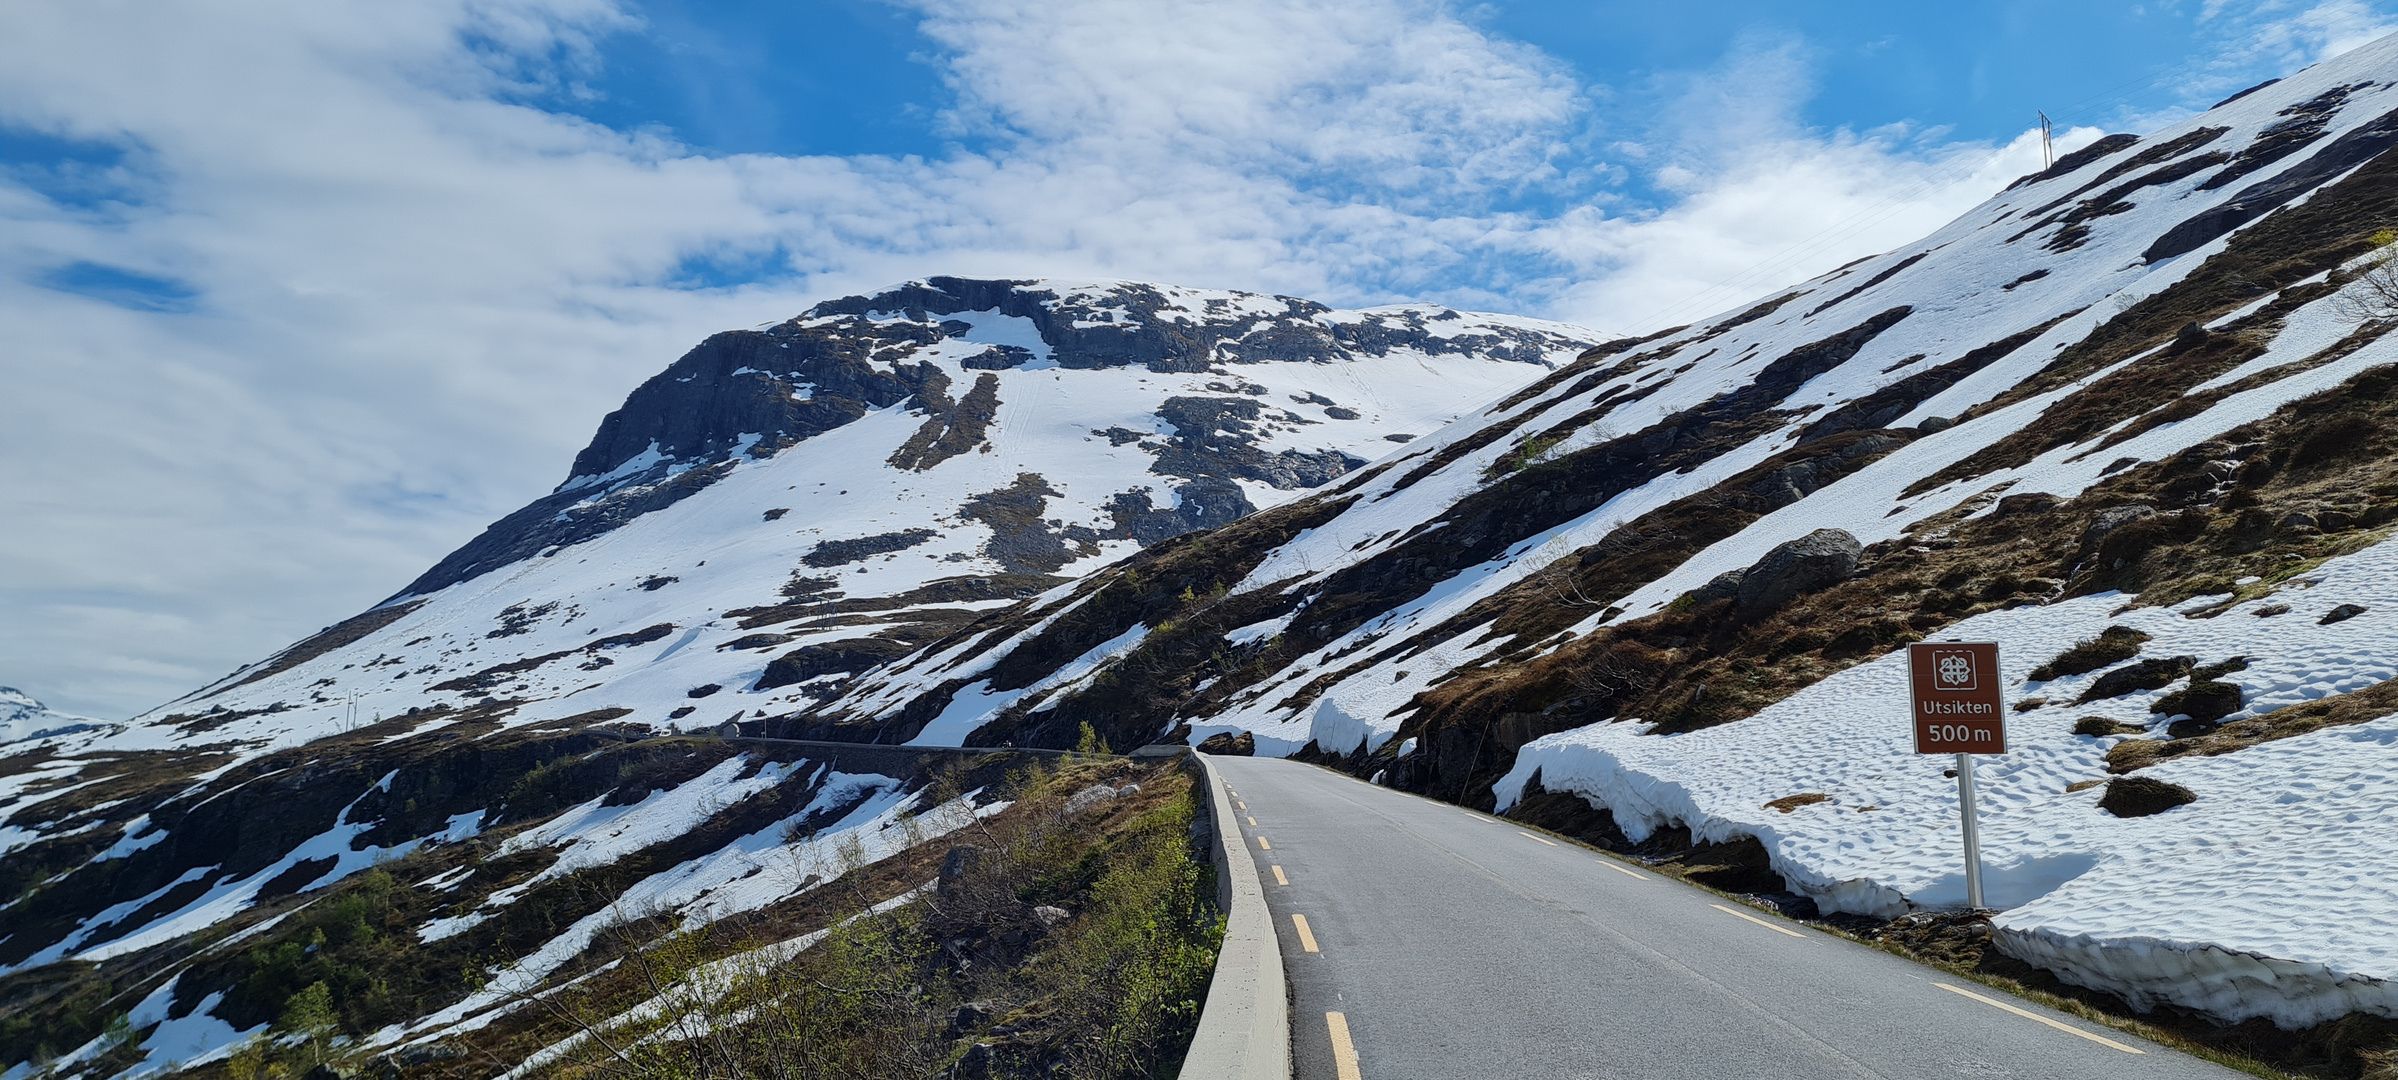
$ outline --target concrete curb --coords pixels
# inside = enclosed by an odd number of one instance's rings
[[[1224,939],[1197,1031],[1179,1074],[1187,1080],[1288,1080],[1292,1075],[1289,1004],[1279,943],[1254,862],[1243,845],[1224,780],[1204,755],[1192,750],[1188,760],[1195,763],[1211,796],[1219,902],[1227,917]]]

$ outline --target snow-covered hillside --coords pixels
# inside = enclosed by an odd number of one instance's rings
[[[2398,221],[2398,47],[2387,39],[2146,137],[2113,136],[2019,182],[1924,240],[1779,292],[1753,307],[1638,341],[1616,342],[1302,501],[1143,555],[889,667],[790,723],[884,725],[901,736],[989,743],[1051,739],[1083,722],[1117,725],[1118,739],[1250,731],[1260,752],[1333,757],[1404,788],[1502,806],[1532,777],[1610,809],[1631,840],[1673,823],[1706,838],[1759,837],[1784,878],[1826,906],[1880,914],[1958,903],[1954,795],[1937,760],[1911,757],[1902,720],[1903,641],[1961,635],[2005,641],[2017,699],[2046,702],[2014,720],[2024,748],[1984,781],[2005,948],[2125,998],[2305,1025],[2356,1010],[2398,1016],[2391,745],[2383,722],[2291,737],[2275,709],[2362,691],[2388,678],[2383,525],[2398,515],[2385,375],[2398,354],[2364,271],[2390,254],[2373,237]],[[2154,637],[2137,663],[2194,654],[2151,685],[2086,700],[2083,680],[2023,681],[2112,618]],[[2133,821],[2099,810],[2100,782],[2136,771],[2198,791],[2196,803]],[[1832,579],[1776,584],[1771,552],[1829,527],[1855,547]],[[2193,683],[2236,686],[2229,712],[2191,720],[2167,705]],[[2254,718],[2269,745],[2203,739]],[[1761,804],[1804,792],[1830,798],[1793,816]],[[2316,629],[2315,620],[2343,602],[2367,610]],[[1741,571],[1778,599],[1742,601]],[[2359,698],[2342,724],[2392,708]]]
[[[1228,734],[1485,809],[1568,792],[1603,811],[1602,842],[1756,839],[1773,874],[1820,907],[1877,915],[1958,905],[1954,787],[1906,742],[1902,645],[1934,636],[2001,642],[2017,752],[1983,770],[1984,828],[2001,949],[2123,999],[2302,1027],[2355,1012],[2398,1017],[2393,640],[2398,560],[2398,311],[2376,294],[2398,207],[2398,38],[2375,43],[2146,137],[2112,136],[2016,183],[1933,235],[1684,328],[1595,345],[1574,327],[1417,307],[1343,313],[1293,299],[1132,284],[924,280],[702,343],[611,414],[557,492],[502,520],[384,604],[118,729],[34,737],[0,750],[7,927],[0,962],[64,1003],[106,978],[140,990],[145,1062],[221,1054],[278,1008],[245,976],[295,939],[299,909],[396,864],[390,932],[409,935],[421,1006],[342,998],[361,1040],[398,1054],[498,1024],[536,988],[575,978],[616,897],[698,922],[805,901],[817,879],[776,870],[835,850],[876,858],[933,821],[970,822],[974,785],[926,786],[936,746],[1070,747],[1087,727],[1117,746]],[[729,725],[738,742],[660,738]]]

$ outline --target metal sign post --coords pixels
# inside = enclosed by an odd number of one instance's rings
[[[1984,909],[1973,754],[2006,752],[2003,694],[1999,680],[1998,647],[1993,643],[1939,642],[1910,645],[1911,711],[1917,754],[1951,754],[1955,756],[1966,864],[1967,899],[1971,909]]]

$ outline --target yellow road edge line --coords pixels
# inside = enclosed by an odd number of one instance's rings
[[[1803,934],[1741,912],[1735,909],[1719,904],[1712,904],[1708,906],[1770,930],[1796,938],[1805,938]]]
[[[1303,914],[1293,913],[1292,918],[1304,951],[1317,954],[1320,950],[1312,934],[1308,921]]]
[[[1278,865],[1272,865],[1270,868],[1278,885],[1288,886],[1289,882],[1285,876],[1283,869]]]
[[[2144,1055],[2145,1051],[2080,1029],[2022,1008],[1948,984],[1934,983],[1935,987],[1951,992],[2059,1030],[2130,1054]]]
[[[1554,847],[1559,845],[1540,836],[1521,830],[1517,830],[1519,834],[1532,839],[1545,845]]]
[[[1236,801],[1236,808],[1246,811],[1246,807],[1244,802]]]
[[[1261,850],[1271,850],[1270,844],[1265,837],[1260,836],[1256,838]]]
[[[1345,1015],[1340,1012],[1326,1012],[1326,1018],[1338,1080],[1362,1080],[1355,1049],[1351,1039]]]
[[[1647,876],[1619,865],[1611,860],[1602,858],[1598,860],[1599,865],[1638,880],[1648,880]]]
[[[1252,827],[1257,827],[1257,822],[1254,816],[1248,816],[1247,818],[1248,824]]]

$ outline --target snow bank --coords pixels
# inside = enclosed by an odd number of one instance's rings
[[[2260,1016],[2291,1027],[2358,1011],[2398,1017],[2398,833],[2388,815],[2398,803],[2398,718],[2315,732],[2218,757],[2172,759],[2141,772],[2197,792],[2197,802],[2149,817],[2122,820],[2096,808],[2100,789],[2065,790],[2075,782],[2104,780],[2104,752],[2122,738],[2072,735],[2074,719],[2092,714],[2143,725],[2159,721],[2147,708],[2175,686],[2082,705],[2009,715],[2012,752],[1979,768],[1987,894],[2003,951],[2144,1006],[2166,1001],[2234,1020]],[[1536,771],[1545,789],[1574,791],[1607,808],[1634,839],[1679,823],[1703,841],[1755,836],[1789,885],[1829,909],[1880,915],[1963,905],[1961,840],[1947,758],[1913,756],[1905,717],[1906,659],[1902,651],[1834,675],[1744,721],[1691,733],[1653,737],[1639,721],[1595,725],[1534,740],[1494,789],[1501,807],[1512,806]],[[2382,542],[2206,620],[2182,615],[2205,602],[2108,615],[2124,601],[2114,593],[1976,616],[1941,636],[1999,642],[2009,696],[2070,700],[2105,671],[2031,684],[2029,670],[2111,624],[2152,633],[2143,656],[2251,657],[2249,669],[2222,677],[2242,685],[2247,706],[2231,720],[2398,677],[2398,542]],[[2317,618],[2344,602],[2367,606],[2367,614],[2326,626]],[[1765,804],[1801,792],[1828,799],[1784,814]],[[2251,613],[2269,604],[2290,604],[2290,612],[2262,621]]]

